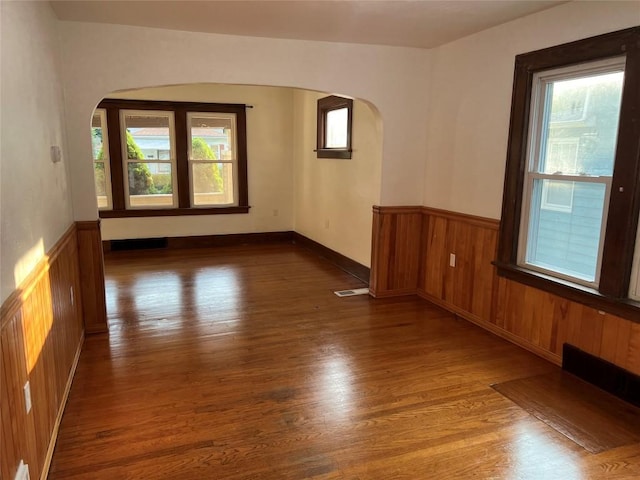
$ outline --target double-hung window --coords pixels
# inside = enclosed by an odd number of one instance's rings
[[[176,167],[174,113],[165,111],[127,110],[120,110],[121,137],[126,139],[121,145],[123,162],[126,206],[130,209],[151,208],[172,208],[177,206]]]
[[[177,102],[160,102],[106,99],[101,102],[92,119],[92,136],[94,171],[97,198],[101,218],[112,217],[241,213],[248,213],[246,122],[245,105]]]
[[[622,87],[624,78],[624,59],[617,59],[540,72],[534,74],[524,190],[518,264],[592,287],[598,286],[603,243],[614,163]]]
[[[510,132],[497,266],[500,274],[594,307],[627,316],[638,314],[640,249],[636,235],[640,210],[640,51],[640,27],[626,30],[521,55],[516,60]]]
[[[235,201],[234,194],[238,190],[236,173],[238,166],[238,159],[236,141],[236,115],[232,113],[224,113],[188,112],[187,117],[187,122],[189,130],[189,156],[191,188],[191,205],[196,207],[220,205],[233,205]]]

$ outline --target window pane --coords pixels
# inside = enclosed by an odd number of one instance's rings
[[[146,115],[137,113],[125,114],[124,119],[126,131],[127,151],[127,159],[156,159],[167,158],[166,152],[171,152],[170,123],[169,115],[160,115],[156,113]]]
[[[235,142],[234,138],[235,120],[235,114],[199,114],[194,114],[189,116],[189,125],[191,137],[191,160],[235,160]]]
[[[545,180],[542,184],[542,200],[541,207],[542,209],[571,212],[573,205],[574,186],[576,182],[561,181]]]
[[[347,134],[348,112],[348,108],[340,108],[342,109],[331,110],[326,113],[326,129],[325,148],[347,148]]]
[[[94,177],[97,199],[99,208],[104,208],[108,207],[107,186],[107,182],[104,162],[98,161],[94,161]]]
[[[623,71],[555,81],[546,84],[545,113],[543,123],[542,142],[538,172],[550,174],[556,173],[601,176],[611,176],[613,171],[621,98],[624,76]]]
[[[103,132],[102,117],[99,113],[95,113],[92,118],[91,132],[92,148],[92,156],[94,160],[104,160],[103,139]]]
[[[229,163],[199,162],[191,164],[192,168],[193,190],[193,206],[214,205],[234,204],[233,186],[233,165]]]
[[[595,282],[599,251],[601,230],[606,189],[605,184],[580,182],[564,182],[545,179],[535,179],[529,221],[526,263],[554,271],[589,282]]]
[[[138,162],[136,163],[128,163],[129,202],[131,207],[146,207],[169,206],[173,206],[173,199],[172,176],[171,172],[167,173],[163,173],[164,166],[171,164]]]

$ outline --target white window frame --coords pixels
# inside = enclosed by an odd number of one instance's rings
[[[205,208],[218,207],[239,206],[238,157],[237,130],[237,117],[235,113],[212,112],[204,112],[188,111],[186,117],[187,136],[188,146],[188,152],[190,203],[191,208]],[[232,120],[232,125],[231,134],[232,158],[228,160],[219,159],[214,161],[208,160],[196,160],[192,158],[192,127],[191,123],[193,117],[204,118],[222,118]],[[224,204],[216,203],[195,205],[195,195],[193,169],[193,165],[199,163],[231,164],[232,168],[233,178],[232,183],[233,187],[233,202]],[[216,153],[221,158],[221,151],[218,146]]]
[[[133,210],[160,209],[177,208],[178,204],[177,175],[176,158],[175,135],[175,120],[173,111],[161,110],[126,110],[122,109],[120,113],[121,142],[123,169],[124,193],[126,208]],[[126,117],[132,115],[137,116],[160,117],[167,117],[169,121],[170,156],[170,160],[148,159],[128,159],[126,135],[127,130]],[[156,206],[148,205],[132,206],[130,200],[128,166],[131,163],[163,163],[171,165],[172,192],[172,205],[160,205]]]
[[[547,85],[555,81],[564,80],[625,70],[626,57],[617,57],[573,66],[547,70],[535,73],[533,77],[527,150],[527,167],[524,177],[524,192],[522,206],[517,259],[517,264],[528,269],[590,287],[597,288],[599,284],[610,195],[612,176],[596,176],[556,173],[540,173],[539,165],[542,157],[541,153],[547,140],[544,131]],[[527,246],[535,244],[535,239],[529,230],[531,206],[534,196],[534,183],[545,179],[581,183],[596,183],[605,185],[605,192],[597,261],[594,281],[589,281],[582,278],[564,273],[536,264],[530,263],[527,258]]]

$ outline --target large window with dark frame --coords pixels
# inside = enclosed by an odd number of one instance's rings
[[[178,102],[161,102],[107,99],[101,102],[93,115],[91,129],[94,170],[97,200],[101,218],[110,217],[239,213],[248,213],[246,124],[245,105]]]
[[[640,26],[621,31],[517,56],[516,60],[509,141],[498,258],[496,264],[501,275],[616,314],[637,318],[640,305],[639,277],[640,247],[636,239],[640,212],[640,39]]]

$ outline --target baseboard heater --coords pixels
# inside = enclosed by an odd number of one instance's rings
[[[563,346],[563,354],[562,369],[614,395],[619,398],[640,408],[640,376],[633,373],[602,359],[583,351],[572,345],[565,343]]]
[[[168,239],[165,237],[161,238],[149,238],[133,239],[115,240],[111,240],[111,251],[141,250],[148,249],[156,249],[167,248],[168,244]]]

